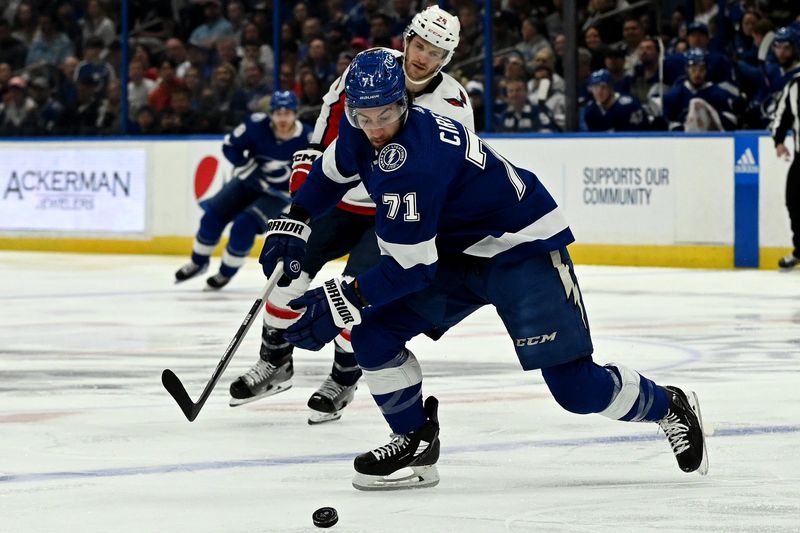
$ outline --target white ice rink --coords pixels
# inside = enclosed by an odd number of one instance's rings
[[[576,267],[593,331],[597,361],[625,363],[661,384],[673,384],[697,390],[709,436],[710,475],[682,474],[657,425],[614,422],[598,416],[577,416],[562,410],[551,398],[539,372],[523,373],[495,312],[486,308],[436,342],[418,338],[411,345],[425,371],[424,394],[439,397],[442,447],[439,487],[412,491],[364,493],[350,487],[353,456],[388,441],[388,429],[363,384],[340,422],[307,426],[305,402],[329,370],[333,351],[295,353],[295,387],[286,393],[238,408],[228,408],[228,383],[257,359],[260,321],[253,328],[197,421],[189,424],[159,382],[162,368],[172,368],[196,399],[264,281],[253,259],[222,293],[202,293],[202,279],[175,286],[171,276],[186,258],[0,252],[0,533],[60,532],[250,533],[319,531],[312,525],[311,512],[322,506],[335,506],[341,519],[330,531],[425,533],[656,531],[780,532],[800,530],[800,273],[594,267]],[[340,263],[322,273],[334,275]]]

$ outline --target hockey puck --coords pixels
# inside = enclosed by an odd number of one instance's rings
[[[315,526],[321,528],[330,528],[338,522],[338,515],[336,510],[332,507],[323,507],[316,510],[312,515],[312,519]]]

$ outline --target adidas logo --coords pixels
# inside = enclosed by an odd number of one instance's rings
[[[735,163],[735,172],[742,173],[753,173],[755,174],[759,172],[759,167],[751,149],[747,147],[746,149]]]

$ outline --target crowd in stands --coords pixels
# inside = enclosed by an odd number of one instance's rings
[[[295,91],[300,101],[299,119],[313,125],[328,87],[359,51],[375,46],[403,49],[402,33],[414,14],[432,2],[421,0],[171,0],[129,0],[129,62],[123,66],[120,36],[120,3],[103,0],[0,0],[0,136],[105,135],[121,133],[122,69],[126,68],[129,134],[188,134],[229,132],[249,113],[268,109],[268,97],[275,89]],[[718,0],[655,0],[650,6],[627,0],[579,0],[578,87],[581,129],[590,131],[661,130],[707,131],[765,127],[775,95],[800,65],[800,2],[796,0],[729,0],[721,13]],[[460,18],[462,38],[447,71],[465,86],[475,110],[476,130],[508,132],[557,132],[565,130],[566,102],[563,58],[566,47],[561,0],[494,0],[492,94],[485,99],[483,1],[452,0],[438,3]],[[273,2],[281,1],[280,68],[276,76],[272,44]],[[486,124],[485,101],[490,101],[492,124]]]

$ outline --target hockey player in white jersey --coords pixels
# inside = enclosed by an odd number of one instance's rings
[[[347,193],[331,213],[313,223],[314,231],[307,249],[302,274],[288,286],[275,288],[266,303],[259,361],[230,385],[231,407],[290,389],[293,372],[292,346],[282,337],[285,329],[301,315],[287,306],[287,302],[305,292],[311,280],[328,261],[350,254],[343,275],[350,280],[375,264],[380,256],[374,233],[375,205],[362,185]],[[384,49],[402,61],[407,88],[414,98],[414,103],[461,123],[471,130],[475,128],[471,104],[465,90],[454,78],[440,71],[451,59],[459,41],[460,25],[457,18],[436,6],[432,6],[417,14],[404,32],[404,53]],[[335,354],[332,370],[318,391],[308,401],[311,411],[308,423],[313,424],[339,419],[343,408],[351,402],[361,373],[352,351],[349,332],[346,328],[335,340]],[[337,137],[344,106],[344,84],[349,68],[333,84],[324,98],[324,105],[313,134],[310,148],[296,153],[291,185],[293,193],[301,186],[312,164]]]

